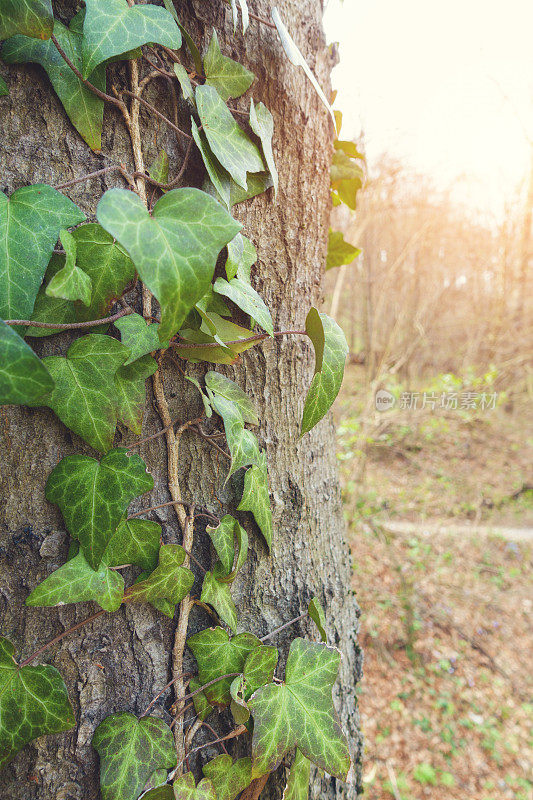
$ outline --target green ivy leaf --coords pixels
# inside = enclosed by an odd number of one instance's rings
[[[36,403],[54,389],[54,381],[43,363],[13,329],[0,320],[0,405],[9,404],[24,405]]]
[[[121,341],[130,351],[130,356],[123,366],[127,366],[144,356],[158,350],[163,346],[158,335],[159,323],[148,324],[140,314],[133,313],[117,320],[114,324],[119,330],[121,334]]]
[[[92,742],[100,757],[100,781],[103,800],[136,800],[153,772],[159,769],[171,769],[176,766],[176,752],[172,732],[168,725],[160,719],[153,717],[143,717],[138,719],[131,713],[112,714],[104,719],[96,729]]]
[[[235,121],[231,113],[215,88],[207,85],[203,85],[196,88],[196,101],[201,122],[211,149],[220,163],[227,171],[238,185],[245,189],[247,188],[247,172],[253,173],[262,172],[265,168],[261,155],[257,147],[248,137]]]
[[[0,40],[6,39],[15,34],[22,34],[40,39],[49,39],[53,30],[53,16],[51,0],[2,0],[2,14],[0,20]]]
[[[21,669],[14,659],[15,647],[9,640],[0,637],[0,768],[9,762],[18,751],[31,741],[41,736],[70,730],[76,723],[65,685],[58,671],[52,666],[26,666]]]
[[[324,609],[316,596],[310,600],[308,607],[308,614],[318,627],[321,638],[323,642],[327,642],[327,635],[325,629],[326,621]]]
[[[229,206],[230,208],[237,204],[263,193],[273,186],[273,182],[269,172],[261,172],[253,174],[248,173],[247,184],[247,188],[245,189],[238,185],[225,170],[221,170],[221,180],[229,189],[230,199]],[[218,191],[210,181],[206,181],[203,186],[203,190],[216,198],[220,202],[224,202]]]
[[[215,395],[211,402],[214,411],[222,418],[227,442],[231,457],[231,463],[228,478],[237,470],[251,464],[257,464],[260,458],[258,442],[254,434],[245,428],[242,414],[237,404],[219,395]]]
[[[272,682],[279,655],[277,648],[267,645],[263,645],[253,650],[247,657],[243,668],[244,687],[244,698],[247,702],[256,690],[268,683]]]
[[[237,276],[243,282],[250,283],[251,275],[251,268],[257,261],[257,250],[251,241],[239,233],[227,246],[228,256],[225,265],[226,274],[229,281]]]
[[[205,692],[201,691],[194,695],[193,700],[194,705],[197,716],[202,720],[206,719],[214,709],[207,699]],[[196,691],[202,687],[202,685],[198,678],[195,677],[190,680],[189,689],[191,693]]]
[[[224,576],[224,568],[220,562],[217,562],[213,571],[209,571],[205,574],[200,598],[201,602],[211,605],[215,610],[219,618],[227,624],[235,635],[237,626],[237,613],[235,604],[231,595],[230,584],[218,579]]]
[[[162,149],[153,163],[149,170],[149,174],[154,180],[164,184],[168,183],[169,175],[169,159],[166,151]]]
[[[235,527],[238,523],[231,515],[227,514],[220,521],[219,525],[215,527],[207,526],[206,531],[210,538],[226,574],[230,573],[232,569],[235,556],[234,537],[235,539]]]
[[[328,246],[326,265],[326,271],[336,267],[350,264],[360,255],[361,250],[353,246],[344,240],[342,232],[337,232],[330,229],[329,233]]]
[[[114,449],[99,461],[83,454],[64,457],[50,474],[46,487],[46,499],[60,506],[69,534],[79,540],[86,559],[93,569],[97,569],[131,500],[153,488],[153,477],[147,472],[145,462],[137,455],[129,455],[125,449]]]
[[[122,602],[124,591],[124,580],[120,574],[101,564],[98,570],[93,570],[87,562],[82,552],[81,552],[55,571],[37,586],[25,601],[27,606],[53,606],[95,600],[105,611],[114,612],[119,608]]]
[[[215,758],[203,765],[202,769],[203,773],[213,784],[217,800],[235,800],[238,794],[246,788],[251,782],[251,758],[241,758],[233,762],[231,756],[224,754]]]
[[[40,41],[24,36],[15,36],[5,43],[2,49],[2,58],[8,64],[32,62],[37,63],[44,68],[60,101],[73,125],[88,145],[98,153],[101,149],[101,136],[103,120],[104,101],[87,88],[74,72],[67,66],[52,40]],[[63,50],[74,65],[80,70],[82,66],[82,31],[85,12],[81,11],[74,18],[68,28],[58,21],[54,21],[54,35]],[[106,90],[105,65],[100,65],[89,77],[92,84],[102,92]]]
[[[121,522],[112,536],[102,558],[102,562],[111,567],[115,567],[130,564],[140,567],[143,571],[152,572],[157,564],[161,538],[161,526],[156,522],[134,518],[130,520],[126,519]]]
[[[84,215],[70,200],[48,185],[38,184],[17,189],[9,199],[0,191],[0,318],[5,319],[29,319],[33,309],[36,296],[61,228],[76,225],[85,219]]]
[[[187,642],[198,664],[199,671],[198,676],[202,686],[226,674],[242,672],[247,655],[255,648],[261,646],[260,640],[251,633],[241,633],[231,638],[222,627],[213,627],[199,632],[190,637]],[[230,688],[233,678],[223,678],[205,689],[206,697],[211,704],[224,706],[229,704],[231,700]]]
[[[193,138],[199,150],[210,179],[217,192],[226,208],[230,209],[230,183],[231,179],[228,173],[222,167],[216,159],[210,147],[204,132],[200,130],[191,116],[191,130]]]
[[[209,371],[205,376],[205,386],[216,395],[220,396],[236,404],[241,412],[244,422],[258,426],[259,422],[253,402],[249,396],[233,381],[220,373],[213,371]]]
[[[291,643],[286,668],[286,678],[283,684],[269,684],[257,690],[248,703],[254,719],[254,731],[252,745],[252,772],[255,777],[271,772],[278,766],[286,752],[296,745],[305,757],[340,780],[346,780],[350,765],[348,745],[338,722],[332,699],[332,689],[337,677],[341,654],[337,649],[298,638]]]
[[[297,748],[295,758],[291,767],[282,800],[307,800],[309,793],[310,770],[311,762]]]
[[[250,330],[237,325],[213,312],[207,312],[210,326],[214,326],[215,335],[206,331],[207,325],[202,324],[202,330],[186,329],[180,329],[180,340],[184,343],[199,345],[194,347],[180,347],[180,341],[174,346],[174,351],[183,358],[192,361],[206,361],[216,364],[232,364],[240,353],[254,346],[257,341],[249,341],[251,334]],[[221,341],[225,345],[219,346]]]
[[[264,156],[273,181],[275,196],[277,196],[279,181],[279,177],[274,158],[272,147],[272,142],[274,131],[274,123],[272,115],[265,105],[260,102],[256,107],[251,99],[249,120],[252,131],[258,136],[261,141]]]
[[[190,771],[175,779],[173,786],[173,800],[217,800],[214,788],[212,782],[207,778],[202,779],[196,787],[194,776]]]
[[[250,718],[250,712],[244,698],[244,678],[242,674],[234,678],[230,688],[231,697],[230,710],[236,725],[242,725],[247,723]]]
[[[169,191],[155,203],[151,217],[139,197],[126,190],[113,189],[106,192],[98,205],[97,215],[100,222],[128,251],[143,281],[159,301],[162,309],[162,318],[159,334],[161,340],[166,341],[177,332],[191,308],[200,300],[210,286],[217,257],[222,247],[236,235],[240,227],[212,198],[197,189],[183,188]]]
[[[207,84],[214,87],[218,93],[225,102],[232,98],[238,98],[248,90],[255,79],[255,75],[239,63],[223,55],[220,49],[217,33],[214,28],[207,52],[204,58],[204,68]]]
[[[168,11],[152,4],[134,6],[130,8],[125,0],[86,0],[86,15],[83,30],[83,75],[86,79],[96,67],[103,62],[126,53],[150,42],[154,42],[175,50],[181,48],[181,33]]]
[[[194,90],[187,71],[183,65],[178,63],[174,63],[173,68],[181,87],[184,99],[195,105],[194,94]]]
[[[260,296],[253,288],[250,284],[237,278],[232,278],[229,282],[220,277],[215,280],[214,288],[215,292],[224,296],[231,300],[242,310],[247,314],[271,336],[273,336],[273,324],[271,315],[268,308]]]
[[[364,154],[359,151],[355,143],[351,141],[341,140],[336,139],[333,143],[334,149],[337,150],[341,150],[347,155],[351,158],[358,159],[364,162],[366,159]]]
[[[325,416],[338,394],[342,382],[346,357],[348,353],[348,346],[343,332],[334,320],[325,314],[318,312],[315,308],[311,308],[306,318],[306,331],[312,341],[315,352],[315,373],[305,401],[301,429],[301,436],[309,431]]]
[[[272,540],[272,516],[268,486],[268,478],[265,452],[261,451],[257,464],[250,467],[245,474],[244,489],[241,501],[238,507],[238,511],[248,511],[252,513],[261,531],[270,551]]]
[[[278,12],[277,8],[273,7],[271,11],[272,20],[276,26],[283,48],[289,60],[294,66],[301,67],[307,76],[320,99],[329,113],[332,119],[334,127],[336,126],[335,116],[332,108],[314,74],[308,65],[301,52],[290,35]]]
[[[141,800],[176,800],[176,798],[172,786],[166,783],[164,785],[158,786],[147,791],[141,795]]]
[[[0,76],[0,97],[4,96],[9,94],[9,90],[7,84],[4,79]]]
[[[64,265],[64,255],[54,254],[49,264],[44,281],[39,290],[35,302],[31,320],[50,323],[56,322],[61,323],[71,323],[77,321],[75,306],[72,302],[61,298],[51,298],[46,293],[47,284]],[[41,328],[29,326],[25,332],[24,337],[40,338],[51,336],[61,331],[61,328]]]
[[[159,553],[159,564],[148,577],[134,584],[128,592],[129,599],[136,602],[147,602],[152,603],[156,601],[167,600],[173,608],[188,594],[194,582],[194,575],[190,570],[182,566],[186,556],[185,550],[178,545],[169,544],[161,546]]]
[[[67,231],[63,229],[60,232],[60,239],[66,254],[66,259],[64,267],[57,271],[46,287],[46,294],[50,297],[59,298],[72,301],[81,300],[85,306],[89,306],[91,302],[92,286],[91,278],[76,265],[76,239]]]
[[[342,150],[336,150],[332,158],[330,172],[330,176],[332,187],[336,189],[340,181],[347,180],[360,180],[362,186],[364,174],[361,166],[353,161],[354,160]]]
[[[137,434],[141,433],[146,400],[146,380],[157,371],[158,366],[156,361],[149,355],[145,355],[131,364],[120,367],[115,374],[114,382],[117,398],[117,417],[128,429]]]
[[[111,447],[116,427],[119,401],[114,382],[115,373],[128,357],[129,351],[119,342],[111,337],[98,334],[90,334],[76,340],[70,347],[65,357],[53,356],[43,359],[43,363],[50,373],[55,382],[55,389],[39,403],[49,406],[65,424],[97,450],[105,452]]]

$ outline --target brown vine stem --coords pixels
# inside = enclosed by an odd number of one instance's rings
[[[20,325],[42,328],[68,330],[80,329],[93,326],[111,323],[134,312],[130,307],[123,309],[115,314],[105,318],[100,319],[74,323],[49,323],[26,320],[5,320],[6,324],[15,326]]]
[[[62,58],[70,68],[88,89],[103,100],[109,102],[123,110],[124,104],[122,100],[111,96],[100,90],[86,79],[84,78],[82,74],[72,62],[61,47],[53,33],[51,39]]]
[[[156,695],[140,716],[146,716],[149,710],[154,706],[157,701],[174,683],[175,679],[174,678],[166,684],[160,692]],[[183,674],[179,677],[184,678],[188,678],[192,677],[192,673],[188,672]]]
[[[168,125],[170,127],[178,133],[188,139],[193,139],[190,135],[177,126],[167,117],[160,112],[150,103],[136,93],[126,90],[122,90],[121,94],[125,94],[133,98],[136,103],[141,103]],[[135,63],[134,61],[129,63]]]
[[[181,342],[170,342],[171,345],[184,349],[196,348],[200,347],[205,348],[212,348],[221,347],[217,342],[203,344],[199,345],[194,343],[185,342]],[[270,334],[258,334],[238,340],[233,340],[225,342],[226,345],[239,344],[256,341],[260,341],[271,338]],[[272,336],[276,337],[284,335],[308,335],[305,330],[287,330],[285,331],[274,331]]]
[[[258,799],[266,784],[271,773],[267,773],[267,774],[253,780],[251,784],[247,787],[241,795],[240,800],[258,800]]]
[[[121,172],[129,184],[131,181],[131,177],[126,172],[124,165],[111,165],[67,182],[54,186],[55,190],[61,190],[102,175],[107,173],[116,171]]]
[[[26,659],[18,664],[19,669],[21,669],[29,664],[39,655],[54,644],[60,641],[65,637],[87,624],[108,613],[101,609],[100,611],[81,621],[63,632],[42,646]]]
[[[289,621],[281,626],[277,628],[268,634],[260,638],[260,641],[265,641],[274,636],[278,633],[305,618],[309,615],[305,612]]]
[[[249,12],[249,17],[254,20],[262,24],[275,30],[276,30],[276,28],[275,24],[266,19],[259,16],[251,12]]]
[[[188,752],[188,756],[200,751],[208,747],[218,743],[224,742],[237,737],[246,732],[247,730],[246,725],[241,725],[224,736],[205,743]],[[181,767],[185,761],[185,757],[182,763],[178,762],[178,766],[175,771],[174,775],[181,775],[182,773]]]

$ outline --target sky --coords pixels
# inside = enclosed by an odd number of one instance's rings
[[[499,217],[506,203],[512,202],[529,169],[529,138],[533,140],[533,0],[404,0],[329,0],[324,17],[327,42],[339,41],[340,61],[332,76],[333,87],[338,90],[335,106],[343,112],[342,138],[357,138],[364,129],[366,149],[370,164],[384,150],[430,176],[438,188],[452,188],[456,198],[482,211]]]

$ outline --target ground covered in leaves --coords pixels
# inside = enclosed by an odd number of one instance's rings
[[[366,746],[364,777],[367,800],[530,800],[533,795],[532,731],[533,633],[531,626],[533,540],[513,540],[511,527],[532,528],[531,477],[528,473],[527,436],[523,420],[503,417],[500,409],[498,419],[449,419],[441,423],[425,419],[389,425],[385,438],[369,441],[364,484],[356,476],[358,466],[354,446],[355,431],[346,417],[340,422],[339,453],[353,561],[353,587],[363,611],[361,641],[365,654],[364,678],[358,693]],[[505,530],[505,535],[450,533],[444,523],[436,533],[425,521],[437,519],[467,526],[476,523]],[[393,520],[409,520],[417,525],[410,533],[393,533],[386,525]]]

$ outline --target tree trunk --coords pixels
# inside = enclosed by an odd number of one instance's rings
[[[275,533],[271,557],[257,534],[251,536],[252,553],[233,589],[241,628],[261,636],[305,610],[308,600],[317,593],[327,611],[329,641],[342,649],[343,660],[335,698],[344,727],[351,740],[355,762],[355,784],[343,786],[333,778],[314,776],[311,793],[312,798],[356,797],[360,780],[361,740],[354,688],[361,675],[361,654],[356,641],[358,609],[350,588],[351,574],[335,462],[333,425],[329,417],[299,442],[298,435],[304,392],[312,377],[313,357],[307,342],[282,337],[249,350],[233,368],[219,368],[238,382],[254,398],[261,422],[259,437],[267,450]],[[218,0],[190,0],[177,10],[197,41],[203,41],[216,26],[224,54],[237,58],[257,75],[252,97],[265,103],[275,116],[275,146],[281,186],[276,202],[271,191],[234,209],[259,253],[255,284],[272,310],[276,329],[302,328],[309,306],[319,303],[329,216],[329,166],[331,133],[327,114],[301,70],[288,63],[274,30],[253,21],[247,35],[233,34],[229,7]],[[69,734],[44,737],[27,746],[0,775],[0,796],[10,800],[95,800],[99,795],[97,756],[90,744],[95,726],[108,714],[122,710],[140,714],[169,679],[174,623],[144,604],[107,615],[67,637],[40,657],[58,668],[65,679],[79,726]],[[0,599],[1,633],[13,640],[22,658],[94,610],[92,603],[51,609],[25,608],[24,601],[30,591],[65,560],[69,541],[58,509],[45,501],[44,488],[51,469],[67,454],[93,451],[46,410],[6,406],[0,409],[0,432],[2,459],[1,500],[5,513],[0,535]],[[9,194],[21,185],[42,182],[54,185],[121,161],[133,171],[130,143],[120,113],[106,105],[102,154],[93,154],[72,128],[42,69],[30,65],[5,68],[11,94],[0,99],[2,134],[0,138],[1,188]],[[195,501],[218,513],[236,508],[238,478],[224,486],[225,466],[206,442],[187,432],[180,452],[183,499]],[[329,72],[318,0],[280,0],[280,13],[322,83],[327,85]],[[168,359],[163,376],[172,418],[183,421],[201,412],[197,392]],[[142,445],[140,453],[154,476],[155,490],[132,505],[132,511],[168,501],[164,436]],[[142,111],[143,134],[148,153],[154,158],[163,146],[169,155],[172,175],[178,173],[185,142]],[[123,185],[114,172],[64,190],[93,220],[98,199],[107,188]],[[163,508],[151,516],[162,524],[166,542],[179,541],[179,526],[173,509]],[[34,341],[39,354],[63,353],[71,334]],[[165,80],[150,86],[145,97],[163,109],[169,104]],[[148,390],[143,436],[162,429]],[[263,797],[281,797],[286,764],[268,782]],[[108,87],[124,85],[126,70],[123,64],[108,70]],[[75,2],[55,2],[56,16],[68,22],[76,8]],[[159,700],[154,712],[170,721],[171,691]],[[210,552],[199,529],[196,535],[197,556],[208,565]],[[202,612],[193,612],[191,633],[211,623]],[[203,169],[196,159],[186,182],[202,181]],[[264,18],[269,16],[269,2],[255,0],[253,11]],[[185,365],[187,374],[201,377],[205,365]],[[116,444],[134,441],[132,434],[118,430]],[[316,637],[312,623],[302,623],[301,633]],[[274,641],[286,653],[284,631]],[[232,104],[245,109],[247,99]],[[217,755],[216,747],[202,752]]]

